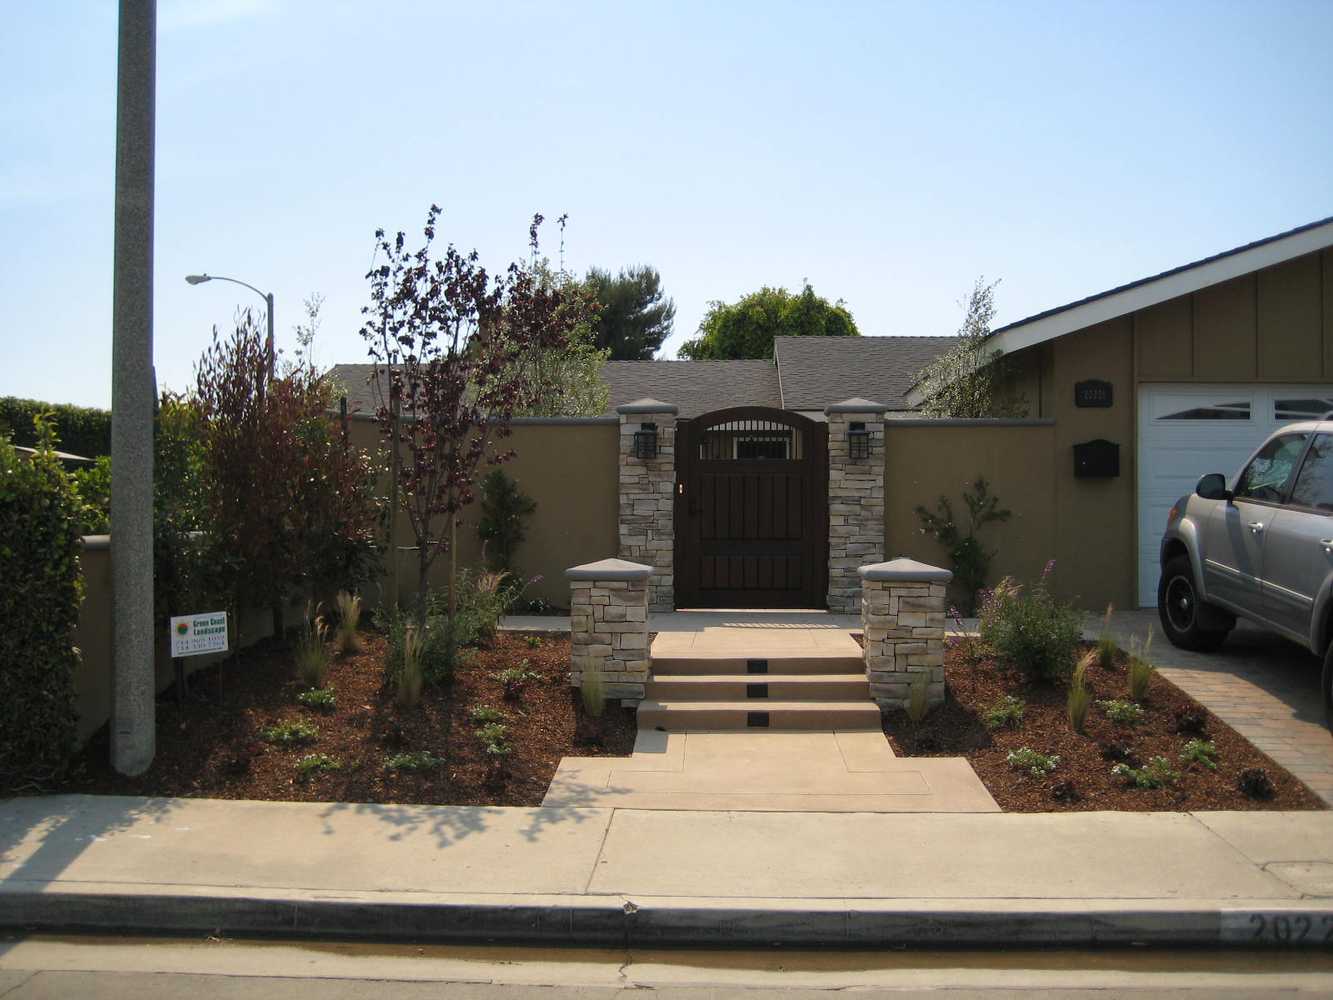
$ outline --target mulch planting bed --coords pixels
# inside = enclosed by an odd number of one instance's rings
[[[109,767],[106,728],[96,735],[80,757],[62,792],[245,799],[428,804],[538,806],[562,756],[628,756],[636,734],[634,713],[610,702],[600,720],[585,720],[576,737],[580,708],[568,681],[570,642],[568,635],[541,635],[532,646],[525,636],[501,632],[484,648],[469,651],[448,688],[425,688],[416,708],[400,708],[384,679],[386,640],[378,633],[362,632],[364,651],[332,659],[327,685],[336,692],[336,707],[329,712],[305,707],[295,699],[306,688],[293,677],[291,654],[283,644],[271,642],[244,651],[238,658],[190,677],[191,700],[178,707],[173,692],[158,698],[157,758],[147,773],[131,779],[117,774]],[[504,711],[512,750],[502,777],[495,779],[469,713],[479,703]],[[289,749],[266,741],[262,733],[276,723],[303,719],[318,728],[315,742]],[[528,682],[519,701],[508,701],[492,673],[524,663],[539,676]],[[384,762],[390,755],[423,750],[443,759],[443,765],[420,771],[391,771]],[[297,761],[311,753],[329,754],[339,769],[298,777]]]
[[[1028,680],[991,658],[977,640],[963,640],[946,649],[946,701],[915,726],[903,711],[886,713],[885,731],[898,756],[965,756],[1002,810],[1016,812],[1095,810],[1145,811],[1291,809],[1324,809],[1323,803],[1303,784],[1166,679],[1155,674],[1141,706],[1145,716],[1137,724],[1117,724],[1108,719],[1098,700],[1128,699],[1126,657],[1121,651],[1110,668],[1091,667],[1086,674],[1094,699],[1086,717],[1086,735],[1075,734],[1066,716],[1067,686]],[[1155,789],[1129,787],[1124,779],[1110,773],[1118,761],[1137,768],[1160,754],[1180,776],[1174,785]],[[1025,700],[1024,717],[1017,728],[987,729],[982,717],[1006,694]],[[1040,778],[1007,763],[1007,753],[1025,747],[1060,758],[1052,773]],[[1214,742],[1217,770],[1179,758],[1187,741],[1195,736]],[[1267,800],[1250,797],[1239,787],[1243,771],[1261,767],[1272,781],[1273,793]],[[1182,711],[1196,716],[1181,726]]]

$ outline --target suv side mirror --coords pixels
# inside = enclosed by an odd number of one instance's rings
[[[1196,487],[1196,492],[1201,498],[1212,500],[1231,500],[1234,494],[1226,488],[1225,476],[1219,473],[1213,473],[1202,476]]]

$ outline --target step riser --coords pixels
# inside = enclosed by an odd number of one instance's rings
[[[673,676],[732,675],[750,674],[746,658],[709,658],[653,657],[653,672],[656,677]],[[864,673],[864,661],[856,657],[769,657],[767,661],[767,674],[790,674],[815,675]]]
[[[702,682],[689,679],[651,680],[645,688],[648,699],[662,701],[751,701],[761,703],[766,699],[789,701],[843,701],[870,700],[869,686],[864,680],[846,681],[821,681],[817,677],[807,681]],[[750,683],[767,684],[767,694],[753,698],[748,691]]]
[[[655,709],[640,709],[638,723],[640,729],[662,729],[672,732],[683,732],[709,730],[752,730],[764,728],[782,730],[877,729],[880,724],[880,715],[877,707],[872,703],[866,708],[830,710],[826,711],[812,710],[790,711],[755,708],[750,711],[768,711],[768,727],[749,725],[749,712],[739,709],[721,709],[690,711],[677,708]]]

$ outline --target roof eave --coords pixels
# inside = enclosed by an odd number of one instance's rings
[[[988,344],[1001,354],[1009,354],[1140,310],[1295,258],[1333,246],[1333,217],[1279,236],[1189,265],[1007,326],[993,332]]]

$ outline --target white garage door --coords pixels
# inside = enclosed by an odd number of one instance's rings
[[[1195,384],[1139,385],[1138,474],[1139,601],[1144,606],[1156,605],[1160,541],[1172,503],[1192,491],[1201,475],[1212,472],[1224,473],[1230,486],[1246,460],[1271,431],[1287,422],[1321,417],[1333,409],[1333,386],[1282,386],[1246,384],[1210,385]]]

